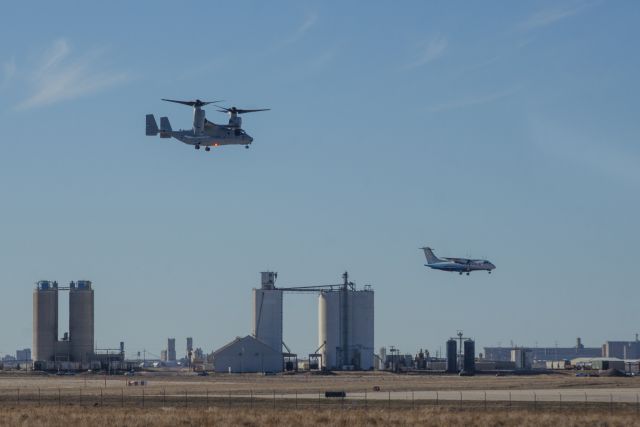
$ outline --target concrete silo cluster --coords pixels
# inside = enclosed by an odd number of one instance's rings
[[[457,338],[450,338],[446,344],[446,372],[451,373],[460,373],[460,375],[474,375],[476,370],[475,359],[475,341],[469,338],[464,338],[459,330]],[[460,345],[459,352],[457,346],[458,341]]]
[[[279,372],[285,370],[297,369],[297,354],[292,353],[283,340],[283,297],[286,292],[302,293],[307,292],[318,294],[318,348],[314,354],[309,355],[309,363],[314,360],[316,369],[340,370],[368,370],[373,368],[374,360],[374,291],[369,287],[358,290],[345,273],[341,284],[316,286],[276,287],[277,272],[261,272],[261,288],[253,289],[253,331],[252,335],[237,339],[214,352],[214,366],[216,371],[229,372],[262,372],[266,371]]]
[[[94,339],[94,292],[90,281],[82,280],[75,282],[70,282],[69,287],[61,288],[56,281],[39,281],[33,294],[33,359],[37,362],[69,361],[73,362],[88,363],[93,359]],[[64,334],[61,340],[58,336],[58,295],[60,290],[69,290],[69,332]]]
[[[68,286],[61,286],[55,281],[42,280],[37,283],[33,295],[33,353],[34,369],[49,370],[70,370],[100,368],[123,362],[124,358],[124,343],[117,349],[105,349],[107,354],[97,354],[95,347],[94,328],[94,292],[91,281],[85,280],[71,281]],[[69,320],[68,331],[59,336],[58,308],[59,296],[60,291],[68,291],[69,299]]]
[[[374,356],[374,292],[369,289],[360,290],[350,289],[342,289],[331,291],[322,291],[319,296],[319,343],[323,366],[329,369],[345,369],[368,370],[373,368]]]

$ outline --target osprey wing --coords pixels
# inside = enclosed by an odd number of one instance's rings
[[[205,118],[205,123],[204,125],[205,129],[214,129],[218,127],[220,126],[215,124],[216,123],[211,122],[206,119]]]

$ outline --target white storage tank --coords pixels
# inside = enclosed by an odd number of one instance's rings
[[[347,369],[368,370],[373,368],[374,358],[374,293],[371,289],[359,290],[344,289],[342,290],[322,292],[319,297],[319,346],[321,346],[322,364],[325,369]]]
[[[523,348],[515,348],[511,350],[511,361],[515,363],[515,368],[518,370],[531,370],[533,363],[533,353],[531,349]]]
[[[276,273],[270,272],[262,272],[262,285],[261,289],[253,289],[253,336],[278,352],[282,353],[283,331],[283,291],[274,288]]]

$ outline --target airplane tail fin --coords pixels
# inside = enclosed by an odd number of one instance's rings
[[[153,114],[147,114],[146,117],[146,135],[149,136],[156,136],[159,132],[157,124],[155,118]]]
[[[422,250],[424,251],[426,259],[428,264],[433,264],[438,262],[442,262],[442,260],[435,256],[431,248],[427,247],[423,247]]]

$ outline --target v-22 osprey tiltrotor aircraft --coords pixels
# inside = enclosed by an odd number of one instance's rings
[[[155,136],[159,134],[161,138],[175,138],[184,143],[193,146],[198,150],[202,145],[206,151],[210,151],[210,147],[216,147],[224,145],[244,145],[247,149],[254,139],[242,129],[242,119],[239,115],[252,112],[266,111],[270,109],[239,109],[235,107],[228,108],[217,106],[219,112],[228,113],[230,117],[227,125],[216,124],[207,120],[202,106],[222,101],[202,101],[198,99],[194,101],[185,101],[166,99],[161,100],[177,103],[193,107],[193,128],[188,130],[172,130],[168,117],[160,117],[160,129],[153,114],[146,115],[146,136]]]

